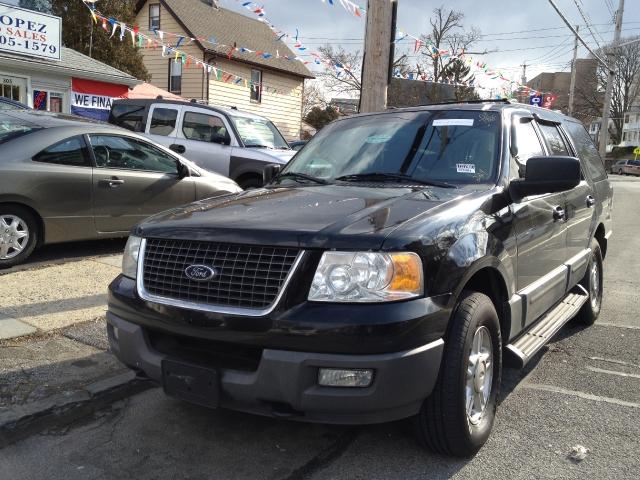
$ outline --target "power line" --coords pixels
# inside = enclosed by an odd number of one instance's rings
[[[591,27],[588,19],[580,4],[582,3],[582,1],[574,0],[574,2],[581,16],[584,21],[586,26],[590,33],[596,44],[599,48],[602,48],[595,35]],[[603,43],[605,43],[605,41],[600,37]]]

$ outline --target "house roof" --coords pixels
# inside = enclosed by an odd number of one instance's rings
[[[225,45],[238,45],[256,51],[264,51],[274,54],[273,58],[265,59],[252,53],[242,53],[237,51],[232,54],[232,59],[284,72],[306,78],[314,78],[312,73],[300,61],[274,57],[277,50],[281,56],[297,56],[282,42],[277,40],[274,34],[267,24],[238,13],[222,8],[215,8],[200,0],[159,0],[192,37],[214,37],[217,43]],[[208,43],[196,42],[203,50],[226,57],[229,49]],[[146,2],[140,0],[136,7],[136,11],[140,10]]]
[[[74,77],[83,78],[130,86],[133,86],[143,82],[134,77],[111,66],[87,56],[70,48],[61,47],[61,60],[57,60],[4,53],[0,53],[0,59],[3,64],[10,64],[33,70],[64,74]]]

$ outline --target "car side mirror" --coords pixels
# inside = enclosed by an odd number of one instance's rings
[[[216,134],[218,133],[212,135],[211,142],[214,143],[228,146],[231,142],[231,140],[230,136],[227,131],[224,135],[220,134]]]
[[[188,166],[184,164],[179,161],[176,161],[177,165],[178,175],[179,179],[182,179],[188,176],[189,176],[190,171]]]
[[[550,156],[546,157],[532,157],[527,160],[524,178],[511,181],[509,189],[518,196],[522,197],[567,191],[577,186],[581,180],[581,171],[579,158],[566,156]]]
[[[265,185],[269,183],[278,175],[281,170],[282,166],[278,164],[268,164],[263,170],[263,184]]]

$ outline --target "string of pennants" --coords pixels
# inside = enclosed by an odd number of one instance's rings
[[[324,3],[327,3],[332,6],[335,6],[335,3],[339,3],[346,11],[357,17],[361,17],[366,14],[366,9],[353,2],[349,0],[320,0]]]
[[[188,38],[181,36],[157,31],[154,37],[141,33],[138,25],[130,26],[124,22],[114,18],[105,16],[95,8],[95,0],[82,0],[88,8],[94,22],[101,25],[106,34],[110,34],[110,39],[117,35],[121,42],[130,37],[133,44],[139,48],[145,48],[162,49],[162,56],[172,58],[176,61],[180,61],[185,68],[194,67],[203,69],[217,81],[243,86],[255,91],[259,90],[275,94],[301,96],[299,94],[272,87],[262,83],[255,82],[250,79],[225,70],[215,65],[204,62],[196,57],[186,53],[178,48]],[[171,38],[171,34],[182,38],[177,41],[175,45],[165,43],[165,39]],[[198,39],[188,39],[189,43]]]

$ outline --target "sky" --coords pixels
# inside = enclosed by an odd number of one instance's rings
[[[398,0],[398,29],[416,36],[429,30],[429,18],[434,8],[442,6],[464,12],[464,26],[478,28],[483,36],[472,50],[476,52],[491,52],[484,55],[473,55],[474,59],[487,63],[491,67],[500,69],[507,77],[520,80],[522,73],[522,63],[527,62],[527,80],[544,71],[569,71],[573,47],[573,35],[547,0]],[[280,29],[294,34],[298,30],[300,39],[309,50],[327,43],[353,50],[362,50],[365,20],[352,15],[342,8],[338,0],[334,0],[334,7],[320,0],[260,0],[259,4],[264,6],[267,18]],[[588,44],[594,48],[612,41],[614,28],[612,12],[617,8],[619,0],[555,0],[561,10],[574,25],[581,24],[580,30]],[[640,0],[626,0],[623,22],[623,37],[640,35]],[[218,0],[221,6],[249,15],[254,15],[242,6],[245,0]],[[398,46],[410,55],[413,64],[417,58],[413,56],[414,40],[407,39]],[[590,25],[596,40],[592,37],[575,3],[580,5]],[[582,45],[578,52],[578,58],[587,58],[588,52]],[[354,0],[358,4],[366,8],[366,0]]]
[[[520,81],[522,74],[522,64],[527,62],[527,80],[544,71],[569,71],[572,55],[574,37],[547,0],[398,0],[398,29],[417,37],[429,30],[429,19],[434,9],[440,6],[461,11],[465,16],[463,23],[466,28],[476,27],[483,35],[473,48],[473,52],[488,52],[473,55],[474,61],[484,62],[493,69],[498,69],[508,78]],[[263,7],[268,20],[280,29],[293,35],[297,32],[308,53],[327,43],[353,51],[362,50],[365,25],[365,19],[354,16],[340,6],[340,0],[333,0],[333,7],[325,0],[259,0],[255,3]],[[594,48],[613,41],[613,12],[617,8],[619,0],[556,0],[560,9],[574,25],[580,25],[580,31],[587,43]],[[640,35],[640,0],[626,0],[623,22],[623,38]],[[242,6],[247,0],[217,0],[220,6],[256,18],[252,12]],[[407,53],[412,66],[419,59],[414,53],[414,40],[407,39],[396,44],[396,53]],[[588,51],[581,45],[578,52],[578,58],[587,58]],[[491,88],[500,84],[484,79],[483,83]],[[366,8],[367,0],[350,0]],[[587,22],[582,17],[577,5],[581,6]],[[18,0],[0,0],[9,3],[18,3]]]

